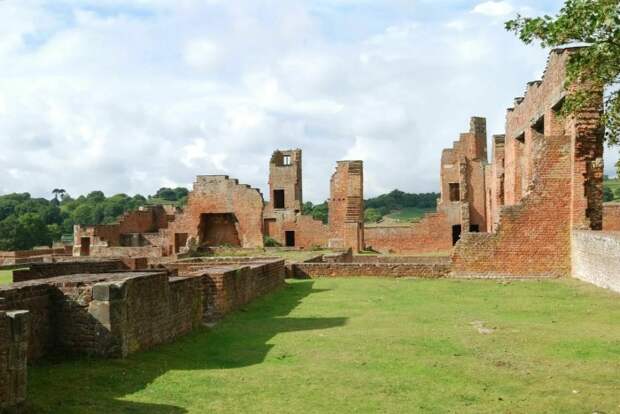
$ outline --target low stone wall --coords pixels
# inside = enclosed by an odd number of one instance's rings
[[[37,263],[29,265],[29,269],[17,270],[13,272],[13,282],[20,282],[43,279],[72,274],[89,274],[120,271],[126,268],[121,260],[108,260],[104,261],[77,261],[57,263]]]
[[[15,283],[11,285],[0,286],[0,312],[7,312],[17,310],[26,310],[30,312],[30,329],[28,345],[28,359],[33,360],[38,358],[49,352],[53,346],[53,340],[51,316],[52,310],[50,292],[50,286],[44,283],[28,282],[24,283]]]
[[[65,248],[58,248],[56,249],[40,249],[36,250],[14,251],[0,251],[0,265],[11,265],[42,261],[43,261],[45,256],[62,255],[67,254]]]
[[[111,281],[93,285],[92,301],[88,306],[88,312],[103,330],[90,353],[106,356],[126,356],[132,353],[144,350],[161,343],[167,342],[198,327],[202,320],[203,306],[201,281],[195,278],[168,278],[167,273],[138,273],[119,282]]]
[[[285,273],[284,260],[274,260],[266,263],[251,264],[246,266],[235,265],[210,267],[199,270],[195,269],[191,275],[202,280],[205,305],[205,319],[214,320],[221,318],[227,314],[242,307],[255,299],[278,289],[284,285]]]
[[[30,361],[51,353],[99,355],[104,356],[123,356],[169,340],[191,330],[201,322],[203,308],[203,290],[200,281],[190,278],[169,277],[166,270],[157,272],[133,272],[62,276],[49,279],[17,283],[0,288],[0,311],[19,309],[29,311],[31,316],[28,354]]]
[[[422,264],[451,264],[451,256],[391,256],[369,255],[356,255],[352,257],[351,263],[399,263]]]
[[[348,251],[334,253],[326,254],[322,256],[322,260],[307,260],[303,262],[307,263],[317,262],[340,263],[351,263],[353,260],[353,254],[351,249],[346,250]]]
[[[593,284],[598,286],[620,292],[620,233],[610,232],[578,230],[572,231],[572,275],[576,278]]]
[[[395,278],[408,277],[431,278],[440,278],[448,275],[450,271],[450,264],[430,263],[426,264],[420,263],[298,263],[293,265],[293,272],[295,277],[303,279],[322,277],[380,277]]]
[[[0,311],[0,412],[13,408],[24,402],[26,398],[27,384],[27,348],[29,331],[29,315],[27,311],[6,312]]]
[[[163,247],[155,246],[129,247],[118,247],[96,246],[92,246],[90,252],[90,256],[93,257],[160,257],[164,255]]]

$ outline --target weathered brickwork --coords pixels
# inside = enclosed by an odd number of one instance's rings
[[[564,89],[565,69],[570,49],[557,49],[551,53],[543,81],[529,83],[525,97],[516,99],[516,106],[507,111],[504,163],[504,206],[488,213],[493,217],[498,216],[495,234],[465,234],[454,250],[454,275],[459,276],[552,276],[559,277],[569,275],[571,270],[570,245],[570,228],[584,228],[601,229],[602,149],[602,132],[597,111],[587,111],[565,119],[559,117],[558,113],[566,93]],[[501,187],[500,177],[496,174],[491,178],[497,182],[487,184],[487,190]],[[501,156],[493,158],[501,160]]]
[[[50,287],[44,283],[32,282],[25,282],[4,286],[0,286],[0,312],[4,311],[25,310],[29,311],[30,315],[28,350],[28,359],[31,360],[37,359],[46,354],[53,348],[53,335],[51,319],[52,307],[50,293]]]
[[[412,254],[438,252],[443,251],[447,252],[451,251],[453,245],[452,240],[452,228],[445,213],[441,212],[426,214],[420,222],[407,226],[366,227],[364,236],[367,248],[382,253]]]
[[[484,167],[487,161],[486,130],[486,118],[472,117],[470,121],[470,132],[460,134],[459,140],[454,143],[452,148],[443,150],[441,162],[441,196],[438,203],[438,210],[445,213],[451,226],[460,224],[463,232],[469,231],[470,225],[478,226],[478,231],[486,231],[486,225],[485,171]],[[463,203],[467,203],[467,214],[462,215]]]
[[[597,231],[574,230],[572,233],[572,275],[576,278],[591,283],[600,287],[620,292],[620,274],[617,269],[620,269],[620,233],[613,232]]]
[[[197,279],[193,278],[168,277],[167,272],[135,274],[120,281],[109,281],[97,284],[92,287],[92,301],[88,305],[88,313],[97,322],[96,326],[103,328],[103,333],[99,334],[90,353],[107,356],[125,356],[171,340],[190,331],[198,326],[202,320],[203,307],[201,289],[201,285]]]
[[[42,249],[23,251],[0,251],[0,266],[9,266],[47,261],[59,256],[65,256],[71,253],[64,248],[56,248],[52,249]]]
[[[78,256],[114,256],[113,252],[107,253],[106,248],[157,246],[161,246],[161,241],[158,237],[160,230],[168,228],[168,224],[173,220],[175,211],[163,206],[153,206],[126,213],[114,224],[91,226],[76,226],[74,230],[74,240],[73,255]],[[161,250],[158,254],[162,254]]]
[[[364,218],[363,161],[339,161],[330,182],[329,217],[329,235],[328,246],[332,248],[350,248],[355,252],[363,250],[365,245],[364,238]]]
[[[500,207],[505,204],[504,184],[505,144],[505,135],[493,135],[493,152],[491,164],[486,166],[485,171],[487,175],[485,179],[487,194],[486,201],[487,205],[486,209],[487,231],[491,232],[495,232],[499,223],[499,215]]]
[[[103,261],[88,261],[53,263],[43,263],[31,264],[28,269],[15,270],[13,273],[13,282],[21,282],[40,279],[44,279],[71,274],[87,274],[109,272],[124,270],[125,266],[121,260],[107,260]]]
[[[454,142],[452,148],[443,149],[441,161],[441,193],[436,212],[426,214],[420,222],[404,226],[367,226],[364,230],[364,237],[367,248],[383,253],[412,254],[421,254],[435,252],[449,252],[462,233],[471,231],[476,232],[485,232],[488,228],[487,216],[486,177],[490,174],[487,170],[486,119],[479,117],[471,117],[469,132],[460,134],[458,141]]]
[[[444,277],[450,273],[450,264],[438,263],[297,263],[293,265],[294,277],[302,279],[325,277],[375,277],[398,278],[404,277],[437,278]]]
[[[605,203],[603,206],[603,231],[620,231],[620,203]]]
[[[204,314],[207,319],[218,319],[233,311],[238,309],[255,299],[271,292],[283,286],[285,275],[284,260],[276,258],[215,258],[205,259],[188,260],[164,265],[169,269],[178,271],[180,275],[198,278],[202,282],[204,298]]]
[[[8,312],[0,311],[0,412],[16,407],[26,400],[27,382],[27,350],[29,334],[30,330],[29,325],[29,315],[27,311],[22,311]]]
[[[263,248],[263,212],[264,204],[262,195],[258,189],[252,188],[226,176],[198,176],[193,189],[189,194],[187,207],[182,214],[177,215],[174,221],[169,225],[167,246],[168,254],[179,253],[185,246],[189,239],[193,239],[197,245],[216,245],[225,244],[247,248]]]

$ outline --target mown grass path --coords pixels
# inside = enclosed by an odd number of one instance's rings
[[[512,282],[435,280],[323,279],[289,282],[286,288],[227,318],[212,330],[202,330],[171,344],[121,360],[79,360],[57,363],[47,361],[31,369],[29,394],[32,413],[302,413],[563,413],[620,412],[620,296],[573,280]]]

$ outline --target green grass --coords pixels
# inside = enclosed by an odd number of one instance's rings
[[[604,180],[604,186],[609,188],[612,192],[614,194],[614,198],[615,200],[619,200],[620,198],[616,197],[615,196],[616,192],[620,187],[620,179],[612,179],[608,180]]]
[[[9,270],[9,271],[4,270],[0,270],[0,285],[12,283],[13,272]]]
[[[387,217],[397,221],[404,222],[419,221],[426,213],[434,211],[436,209],[423,209],[415,207],[408,208],[404,208],[400,210],[392,212],[385,217]]]
[[[40,363],[29,371],[29,395],[32,413],[177,413],[500,413],[620,413],[620,296],[573,280],[512,282],[438,280],[325,279],[289,282],[285,289],[250,305],[245,311],[231,315],[212,330],[201,330],[170,344],[120,360],[82,360]],[[490,334],[480,334],[478,327],[494,329]]]

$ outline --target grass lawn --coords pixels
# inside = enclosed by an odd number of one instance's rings
[[[250,305],[245,311],[231,315],[212,330],[201,330],[173,343],[121,360],[77,360],[70,362],[42,362],[29,371],[29,395],[32,413],[175,413],[411,413],[565,413],[620,412],[620,296],[573,280],[500,283],[492,281],[341,279],[289,282],[285,289]]]
[[[12,277],[13,272],[9,270],[0,270],[0,285],[12,283]]]
[[[618,188],[620,188],[620,180],[618,179],[611,179],[609,180],[605,180],[604,182],[604,186],[610,188],[612,192],[614,195],[615,200],[619,200],[617,199],[619,198],[615,197],[615,193]]]
[[[426,213],[434,211],[436,209],[422,209],[414,207],[409,208],[405,208],[401,210],[395,211],[387,215],[386,217],[402,222],[419,221]]]

